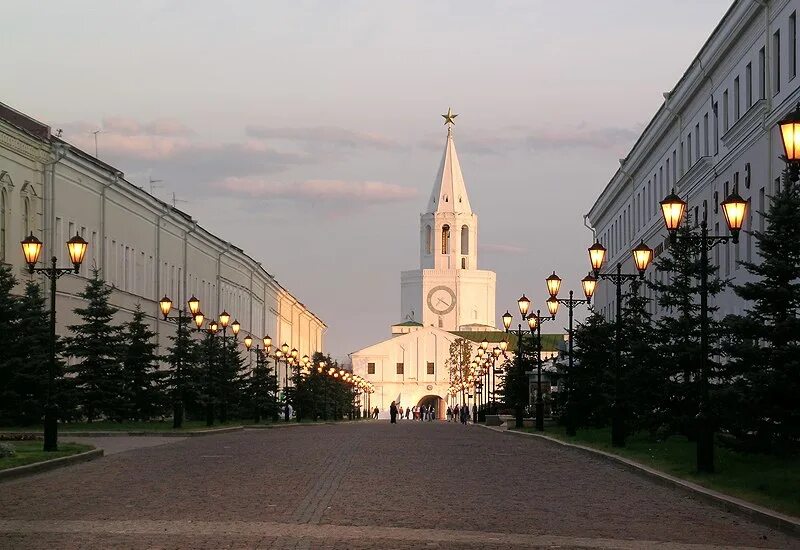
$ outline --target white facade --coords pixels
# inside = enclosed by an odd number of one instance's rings
[[[494,327],[496,274],[491,271],[479,270],[477,250],[478,226],[477,215],[472,211],[456,151],[451,127],[448,127],[445,149],[426,212],[420,216],[420,269],[401,272],[401,320],[414,321],[446,330],[456,330],[470,326]]]
[[[791,110],[800,98],[797,56],[797,11],[800,0],[772,0],[764,6],[753,0],[739,0],[734,3],[672,91],[665,94],[665,101],[586,216],[601,242],[608,250],[606,270],[621,262],[625,272],[636,272],[629,251],[642,240],[655,250],[656,256],[664,251],[667,235],[658,203],[673,189],[690,204],[687,209],[693,221],[703,216],[703,202],[707,203],[709,228],[712,234],[725,234],[727,230],[720,204],[735,186],[750,205],[739,244],[719,244],[711,253],[712,261],[720,267],[719,274],[739,285],[749,280],[749,275],[737,262],[741,260],[758,261],[758,254],[750,230],[764,228],[763,211],[768,208],[769,197],[777,188],[783,163],[779,158],[783,151],[776,123]],[[600,283],[595,294],[595,307],[609,318],[615,312],[614,293],[611,285]],[[716,298],[717,316],[742,312],[744,304],[730,289]],[[654,314],[662,313],[653,299],[650,306]],[[658,276],[651,267],[646,276],[651,280]]]
[[[30,231],[44,242],[43,261],[55,254],[61,267],[69,264],[64,242],[77,233],[90,243],[79,275],[67,275],[58,280],[57,308],[58,332],[65,335],[67,325],[76,322],[72,310],[82,303],[79,296],[94,265],[100,269],[101,276],[114,288],[110,302],[120,309],[119,322],[126,321],[138,303],[148,316],[164,353],[175,326],[160,319],[157,300],[167,294],[177,308],[195,294],[206,317],[215,317],[224,310],[241,323],[241,336],[250,333],[259,338],[269,333],[278,345],[284,341],[304,354],[322,350],[325,324],[244,251],[206,231],[191,216],[159,200],[123,179],[125,174],[50,134],[50,128],[0,103],[0,261],[14,265],[17,278],[22,284],[29,278],[19,243]]]

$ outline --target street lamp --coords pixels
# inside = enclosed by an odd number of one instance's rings
[[[569,299],[560,299],[556,296],[560,288],[560,277],[558,286],[551,285],[550,279],[556,277],[555,272],[547,280],[548,291],[551,291],[551,297],[548,301],[548,306],[551,300],[556,300],[557,303],[565,305],[568,309],[569,315],[568,336],[569,334],[568,349],[568,376],[566,377],[567,383],[565,388],[567,396],[564,405],[566,424],[566,434],[572,436],[576,435],[575,417],[573,409],[575,401],[572,391],[571,379],[574,374],[573,347],[573,312],[576,307],[581,304],[590,304],[597,280],[594,276],[588,275],[581,281],[586,299],[575,299],[573,291],[569,290]],[[551,311],[554,317],[555,312]]]
[[[700,319],[701,323],[700,338],[700,398],[697,417],[697,440],[696,457],[698,471],[710,473],[714,471],[714,435],[713,424],[709,415],[709,368],[708,363],[709,329],[708,300],[708,252],[717,244],[730,242],[737,243],[747,208],[747,203],[738,193],[735,185],[733,192],[721,203],[730,235],[709,235],[707,220],[707,202],[703,200],[703,212],[699,233],[691,232],[679,235],[678,231],[682,223],[687,204],[674,191],[661,202],[662,213],[671,241],[685,240],[698,245],[700,249]],[[795,155],[794,144],[787,151],[787,163],[795,162],[789,154]],[[794,130],[787,137],[788,129],[786,133],[781,126],[782,137],[794,139],[795,135]]]
[[[593,293],[597,280],[610,280],[616,287],[615,348],[614,360],[615,382],[615,397],[612,406],[612,445],[616,447],[624,447],[626,437],[623,413],[622,395],[620,386],[621,350],[622,288],[623,282],[636,280],[644,277],[644,273],[652,260],[653,252],[643,242],[632,250],[633,259],[639,274],[625,274],[621,273],[622,263],[617,263],[615,272],[605,273],[600,272],[605,260],[606,250],[599,242],[595,242],[588,250],[591,265],[593,272],[593,280],[585,278],[582,282],[586,291],[587,287]]]
[[[534,336],[538,325],[542,319],[538,311],[535,317],[532,315],[528,316],[528,312],[530,305],[530,301],[524,294],[518,300],[518,306],[522,320],[528,320],[529,331],[524,331],[520,322],[516,331],[510,329],[513,317],[508,311],[502,316],[502,320],[506,333],[516,333],[518,338],[518,343],[515,357],[516,367],[519,369],[520,379],[524,378],[524,367],[522,362],[523,342],[523,335],[527,332]],[[538,430],[541,422],[543,430],[543,404],[540,412],[539,403],[541,396],[541,373],[539,370],[539,394],[537,397],[537,417],[536,421]],[[516,424],[517,429],[523,427],[523,408],[521,403],[517,403],[515,408]]]
[[[173,304],[170,298],[165,295],[159,302],[159,308],[165,321],[177,323],[177,329],[175,341],[177,357],[175,379],[176,385],[173,398],[173,429],[182,428],[184,416],[184,409],[183,405],[185,394],[182,363],[185,341],[184,326],[188,326],[189,321],[194,318],[196,323],[198,314],[201,320],[198,326],[202,326],[203,315],[199,311],[199,301],[193,296],[187,303],[192,314],[188,314],[184,308],[178,308],[177,316],[169,317]]]
[[[800,177],[800,103],[798,103],[793,111],[788,114],[785,118],[778,122],[780,132],[785,155],[781,157],[787,165],[792,182],[797,182]]]
[[[42,273],[49,279],[50,287],[50,331],[48,377],[48,383],[44,415],[44,440],[43,451],[58,451],[57,439],[58,435],[57,428],[58,412],[55,396],[56,356],[56,280],[66,274],[71,273],[78,274],[88,246],[89,245],[78,233],[66,242],[72,268],[57,268],[57,258],[53,255],[50,267],[36,267],[43,247],[42,242],[32,233],[21,242],[24,257],[28,267],[29,273]]]
[[[540,310],[537,310],[535,316],[533,314],[529,315],[528,320],[529,327],[532,335],[535,333],[537,345],[537,395],[535,401],[535,411],[536,417],[535,422],[537,431],[544,431],[544,405],[541,381],[542,353],[541,326],[543,322],[554,320],[559,305],[558,300],[551,296],[547,301],[548,310],[550,311],[550,317],[542,317]]]

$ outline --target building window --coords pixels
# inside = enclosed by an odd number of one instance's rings
[[[714,102],[712,107],[714,118],[713,122],[714,138],[714,155],[717,155],[719,151],[719,134],[718,107],[718,103]]]
[[[761,187],[759,191],[758,209],[759,215],[759,230],[763,232],[765,228],[765,192],[765,188]]]
[[[450,236],[450,229],[449,225],[444,225],[442,228],[442,242],[441,246],[442,250],[442,254],[449,254]]]
[[[695,155],[696,159],[700,159],[700,128],[699,123],[700,122],[696,123],[694,132],[695,134]]]
[[[773,35],[773,68],[772,66],[773,74],[773,95],[777,95],[780,91],[780,30],[777,30]]]
[[[728,131],[729,125],[729,109],[728,90],[723,91],[723,103],[722,110],[723,108],[722,118],[723,130],[723,134]]]
[[[374,375],[375,373],[375,363],[373,362],[371,362],[367,364],[367,374],[371,374]]]
[[[396,373],[399,375],[403,375],[404,373],[404,363],[400,362],[399,361],[396,365]]]
[[[766,95],[765,85],[766,81],[765,66],[765,49],[766,48],[762,47],[759,52],[758,64],[759,78],[759,99],[765,99]]]
[[[461,259],[461,269],[467,269],[467,259],[463,257]]]
[[[461,229],[461,255],[469,255],[469,230],[468,226],[464,225]]]
[[[752,105],[752,63],[748,63],[746,67],[746,71],[745,78],[746,82],[745,95],[746,106],[748,110]]]
[[[425,246],[426,254],[430,255],[432,252],[433,241],[432,230],[431,226],[427,224],[425,232]]]
[[[30,199],[27,197],[25,197],[23,203],[23,236],[26,237],[30,234]]]
[[[429,375],[433,375],[435,374],[435,370],[434,363],[432,362],[427,362],[427,374]]]
[[[677,151],[673,150],[672,155],[672,178],[673,184],[677,183],[677,169],[676,152]]]
[[[690,133],[688,134],[687,135],[687,156],[688,160],[687,165],[687,169],[692,167],[693,162],[693,156],[692,158],[693,153],[692,146],[692,134]]]
[[[7,195],[5,189],[1,189],[0,192],[0,261],[5,261],[6,226]]]
[[[797,39],[796,12],[792,12],[789,18],[789,48],[788,52],[789,74],[790,79],[796,76],[796,68],[797,54],[796,56]]]
[[[734,80],[734,89],[733,93],[734,111],[734,121],[738,121],[740,117],[740,81],[738,76]]]

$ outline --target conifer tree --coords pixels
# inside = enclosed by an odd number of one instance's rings
[[[648,309],[649,301],[640,290],[644,283],[639,280],[632,280],[624,299],[622,307],[621,340],[622,346],[621,383],[622,401],[625,407],[625,416],[629,429],[635,432],[644,428],[651,428],[654,412],[658,410],[660,393],[663,383],[660,378],[659,355],[652,342],[653,321]]]
[[[702,365],[700,344],[701,324],[700,299],[701,251],[699,238],[690,238],[693,233],[691,225],[697,225],[697,221],[687,214],[686,222],[677,230],[678,237],[654,263],[658,277],[648,285],[657,293],[658,304],[665,313],[657,319],[652,339],[659,352],[660,359],[653,367],[660,370],[661,394],[650,419],[650,430],[657,430],[663,435],[679,432],[694,438],[694,419],[697,413],[699,390],[696,382]],[[713,360],[721,354],[720,341],[724,334],[723,324],[713,317],[718,308],[712,305],[714,297],[724,290],[728,282],[720,279],[718,275],[719,267],[712,263],[710,256],[707,265],[708,281],[709,351],[710,381],[716,385],[715,398],[719,393],[722,380],[719,363]]]
[[[9,412],[14,424],[19,425],[31,425],[41,421],[47,396],[49,377],[49,365],[50,333],[49,316],[39,284],[30,280],[26,285],[24,294],[19,300],[19,315],[16,325],[14,351],[10,385],[11,393],[7,399],[0,399]],[[59,384],[62,364],[57,362],[56,384]],[[58,339],[55,346],[58,353],[59,345]]]
[[[161,392],[165,375],[159,369],[158,345],[154,339],[156,335],[145,321],[145,315],[138,303],[131,321],[125,324],[122,360],[122,391],[123,417],[142,421],[150,419],[163,409],[164,398]]]
[[[615,333],[614,324],[609,322],[598,312],[592,311],[585,321],[579,324],[574,330],[575,341],[573,351],[575,369],[567,375],[571,377],[571,392],[570,401],[577,426],[601,427],[607,424],[611,417],[610,405],[614,398],[613,373],[614,348],[613,344]]]
[[[204,376],[200,360],[201,356],[198,342],[192,338],[191,320],[178,325],[174,334],[169,337],[172,343],[167,352],[166,360],[171,367],[164,380],[165,384],[164,393],[170,397],[173,416],[173,428],[181,428],[186,410],[198,418],[202,416],[200,398]]]
[[[66,369],[72,375],[71,382],[74,398],[80,409],[80,413],[90,422],[104,415],[110,419],[119,420],[124,414],[121,406],[122,382],[120,363],[120,356],[122,337],[120,327],[114,324],[114,315],[119,311],[108,303],[111,290],[100,277],[99,269],[93,269],[92,276],[80,296],[87,304],[83,307],[78,307],[74,311],[81,319],[81,323],[68,327],[73,335],[65,338],[65,353],[76,361]]]
[[[16,356],[18,352],[18,334],[17,330],[19,311],[19,300],[11,294],[16,284],[16,280],[9,265],[0,264],[0,423],[13,424],[18,397],[17,391],[13,385],[14,374],[19,363]]]
[[[786,169],[783,174],[781,189],[771,198],[768,210],[762,214],[766,219],[766,230],[753,232],[761,262],[741,262],[745,268],[755,279],[735,287],[736,294],[749,303],[745,315],[729,317],[729,322],[734,336],[730,348],[732,357],[729,367],[734,386],[731,407],[736,413],[728,415],[728,428],[740,438],[750,440],[760,450],[783,452],[800,446],[800,407],[797,403],[800,385],[800,186],[791,180]]]

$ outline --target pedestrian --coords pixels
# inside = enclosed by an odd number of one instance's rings
[[[478,416],[478,412],[477,405],[475,404],[473,404],[472,412],[473,416],[473,421],[475,421],[476,420]]]
[[[408,420],[410,416],[411,411],[411,407],[407,407],[406,410],[405,415],[405,419]]]
[[[404,414],[404,410],[402,406],[399,406],[398,409],[399,418],[402,419]]]
[[[456,422],[460,422],[460,412],[458,404],[457,403],[454,407],[453,414],[453,421]]]
[[[450,422],[451,420],[452,414],[452,410],[450,406],[448,406],[446,411],[447,421]]]
[[[379,414],[379,410],[377,406],[374,409],[373,413],[373,417],[374,419],[378,419]]]
[[[461,410],[461,423],[465,425],[467,424],[468,414],[469,414],[469,410],[467,406],[462,405]]]
[[[433,421],[435,419],[436,411],[435,407],[431,404],[430,406],[429,404],[429,421]]]
[[[392,401],[390,407],[390,423],[392,424],[396,424],[398,410],[396,405],[394,401]]]

